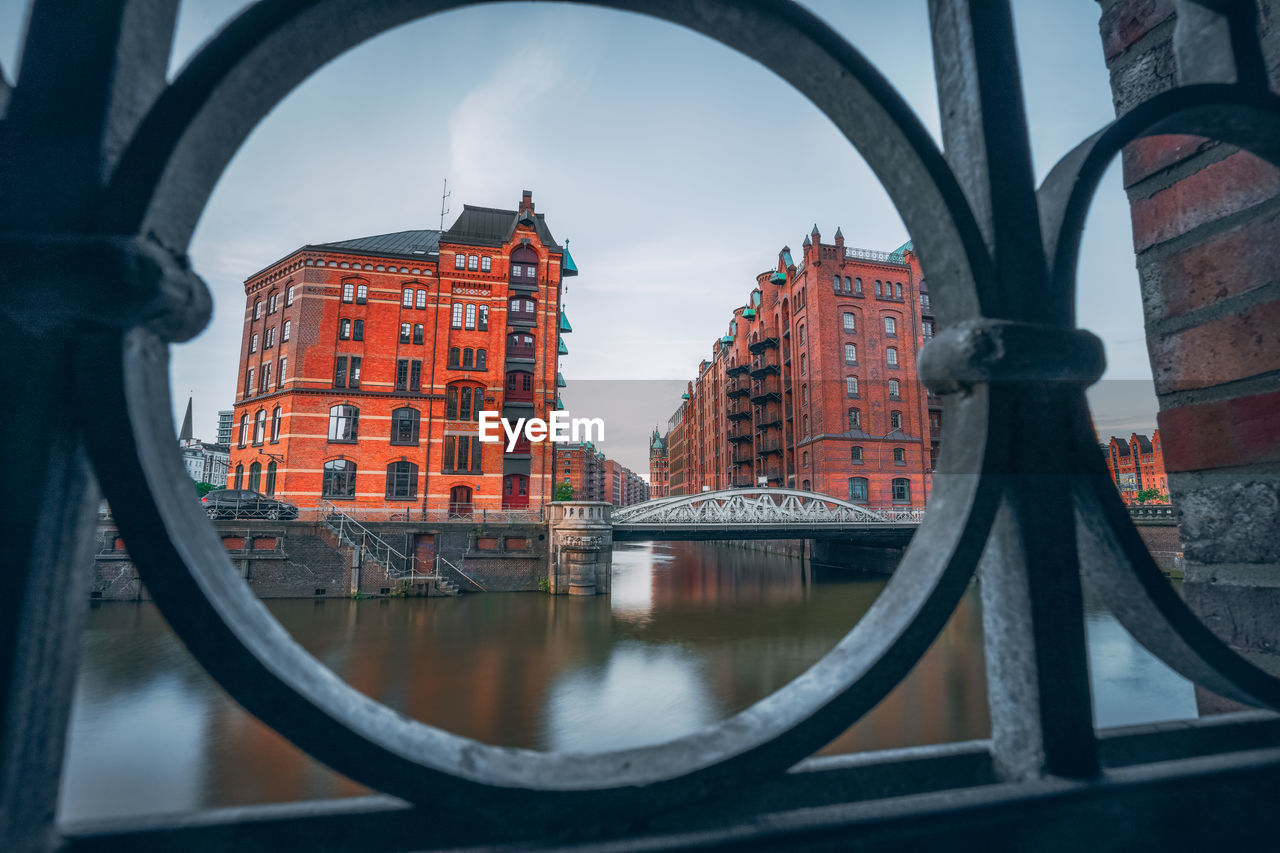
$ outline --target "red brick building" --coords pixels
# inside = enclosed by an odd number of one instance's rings
[[[606,500],[605,471],[605,458],[603,453],[597,450],[591,442],[576,444],[562,444],[556,448],[556,482],[568,483],[572,489],[573,499],[578,500],[601,501]]]
[[[668,477],[668,457],[666,443],[656,426],[651,436],[650,451],[650,475],[649,480],[650,498],[655,499],[670,495]]]
[[[713,344],[710,358],[702,362],[672,422],[667,444],[671,494],[688,494],[703,490],[764,484],[810,490],[876,506],[924,506],[942,425],[940,402],[930,397],[916,377],[916,354],[935,329],[928,293],[910,242],[891,253],[846,247],[838,229],[833,244],[823,244],[816,226],[805,240],[798,264],[785,246],[772,269],[760,274],[746,304],[734,310],[727,333]]]
[[[568,250],[557,244],[527,190],[515,211],[468,206],[447,231],[415,230],[302,247],[245,280],[246,304],[228,486],[259,490],[307,508],[329,499],[350,508],[403,511],[409,516],[446,509],[461,515],[482,509],[536,508],[551,498],[553,445],[523,442],[508,454],[503,444],[479,442],[477,421],[481,410],[500,411],[505,418],[545,417],[559,405],[557,390],[560,333],[570,329],[561,309],[561,279],[577,274]]]
[[[1133,433],[1128,441],[1111,436],[1106,454],[1111,475],[1126,503],[1138,503],[1138,493],[1146,489],[1155,489],[1167,498],[1169,493],[1167,476],[1164,464],[1159,430],[1155,430],[1150,438],[1143,434]]]

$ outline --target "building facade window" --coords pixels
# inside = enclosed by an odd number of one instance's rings
[[[920,294],[920,302],[922,309],[926,310],[930,308],[930,301],[929,294],[925,293]]]
[[[904,448],[899,447],[893,449],[893,456],[895,464],[900,465],[906,465],[906,454]]]
[[[855,364],[857,361],[856,345],[848,342],[845,346],[845,360],[847,364]]]
[[[860,296],[861,296],[863,292],[862,279],[859,277],[855,277],[854,282],[854,294]]]
[[[246,377],[246,383],[245,396],[248,397],[253,395],[255,387],[254,383],[255,373],[255,368],[249,368]]]
[[[329,419],[328,438],[329,442],[346,443],[354,443],[358,441],[358,432],[359,410],[354,406],[339,404],[330,408]]]
[[[893,502],[896,504],[910,502],[910,481],[906,478],[895,478],[892,482],[892,488]]]
[[[807,358],[806,354],[802,353],[800,359],[800,369],[801,375],[806,375],[807,371]]]
[[[807,414],[802,417],[802,436],[806,438],[809,434],[809,418]]]
[[[903,295],[901,282],[895,282],[895,298],[901,299]]]
[[[798,328],[798,341],[799,345],[804,345],[806,341],[805,328],[804,324],[800,324]]]
[[[461,366],[460,358],[461,348],[453,347],[448,350],[447,366],[450,368],[457,368]]]
[[[417,493],[418,468],[416,464],[406,461],[397,461],[387,466],[386,487],[385,497],[390,500],[405,500],[416,499]]]
[[[414,324],[412,343],[416,345],[422,345],[424,342],[424,324]]]
[[[282,357],[279,361],[279,370],[277,380],[277,387],[278,389],[282,388],[285,382],[288,362],[288,357]]]
[[[846,333],[854,333],[856,330],[855,314],[846,311],[843,315],[843,328]]]
[[[274,313],[278,310],[279,304],[279,292],[273,292],[269,295],[268,302],[268,314]]]
[[[867,478],[861,477],[848,478],[848,501],[855,503],[866,503],[868,500],[868,482]]]
[[[411,329],[412,327],[410,323],[402,323],[400,326],[400,343],[407,344],[410,342]]]
[[[889,395],[891,399],[900,399],[900,382],[896,379],[890,379],[888,385]]]
[[[268,464],[264,492],[268,497],[274,497],[276,488],[276,481],[278,468],[277,463],[273,460]]]
[[[856,464],[863,464],[863,447],[855,445],[851,447],[851,463]]]
[[[487,331],[489,327],[488,325],[489,319],[489,308],[486,304],[479,307],[478,324],[478,329],[481,331]]]
[[[286,342],[290,340],[291,328],[291,321],[287,320],[283,323],[281,339],[282,337],[282,342]]]
[[[898,350],[894,347],[888,347],[886,350],[886,363],[890,366],[896,367],[898,364]]]
[[[902,430],[902,413],[899,411],[894,411],[890,413],[890,424],[891,430]]]
[[[409,407],[395,409],[392,416],[390,443],[394,445],[415,445],[419,444],[420,414],[417,410]]]
[[[884,328],[886,336],[896,336],[896,322],[894,317],[884,317]]]
[[[362,341],[364,336],[364,320],[358,318],[353,321],[352,335],[352,339],[356,341]]]
[[[417,290],[416,303],[416,309],[426,309],[427,297],[428,292],[424,289]]]
[[[266,411],[259,409],[255,415],[254,422],[254,426],[253,445],[260,445],[265,441]]]
[[[249,468],[248,490],[254,492],[260,492],[262,467],[260,462],[254,461]]]
[[[396,372],[395,389],[399,391],[404,391],[408,389],[409,367],[409,359],[399,359],[397,362]]]
[[[856,397],[859,393],[859,387],[858,378],[855,376],[848,376],[846,379],[846,392],[848,397]]]
[[[264,343],[264,349],[273,347],[275,344],[275,327],[266,329]]]
[[[807,450],[802,453],[802,468],[809,468],[809,454]],[[838,282],[838,276],[837,279]]]
[[[342,302],[347,303],[353,302],[354,298],[354,284],[350,283],[345,283],[342,288]]]
[[[466,259],[465,255],[459,254],[455,254],[455,270],[461,270],[465,268]]]
[[[356,304],[367,304],[368,286],[364,284],[358,284],[356,291]]]
[[[853,431],[861,429],[860,417],[860,410],[856,408],[850,408],[847,413],[848,417],[848,427],[850,431]]]
[[[338,340],[349,340],[351,336],[351,320],[348,318],[343,318],[339,320]]]
[[[332,499],[354,499],[356,495],[356,475],[357,467],[354,462],[342,458],[325,463],[323,467],[322,497]]]
[[[486,272],[490,272],[492,268],[492,260],[490,256],[486,256],[481,259],[481,271]]]
[[[477,271],[479,267],[479,258],[475,255],[471,255],[468,257],[467,268],[470,271]]]
[[[455,302],[452,307],[451,327],[454,329],[462,329],[464,307],[462,303]]]
[[[293,306],[295,295],[295,286],[290,285],[286,292],[286,299],[285,303],[286,307]]]
[[[256,332],[251,335],[249,351],[250,353],[254,353],[258,350],[259,336]]]
[[[254,306],[254,310],[253,317],[256,320],[261,318],[262,314],[262,303],[260,300],[255,302]]]
[[[280,437],[282,421],[282,411],[280,406],[276,406],[273,410],[271,422],[271,433],[270,438],[271,442],[275,443],[279,441]]]
[[[234,483],[233,488],[237,490],[243,489],[244,483],[244,468],[242,464],[237,464],[235,470]]]
[[[475,330],[476,326],[476,305],[472,304],[466,304],[465,321],[464,328],[467,330]]]
[[[249,417],[247,413],[243,413],[241,417],[239,426],[238,441],[238,446],[243,448],[247,445],[249,424]]]
[[[410,364],[409,390],[416,392],[421,390],[422,362],[419,360],[412,360]]]
[[[414,304],[414,295],[415,291],[411,288],[406,288],[402,294],[402,308],[412,308]]]

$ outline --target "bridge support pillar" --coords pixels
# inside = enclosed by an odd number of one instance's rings
[[[584,595],[608,594],[611,590],[612,572],[612,504],[587,500],[550,503],[548,567],[549,591],[553,594]]]

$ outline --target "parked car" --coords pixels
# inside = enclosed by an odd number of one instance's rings
[[[298,518],[298,507],[249,490],[225,489],[210,492],[201,500],[209,519],[261,519],[282,520]]]

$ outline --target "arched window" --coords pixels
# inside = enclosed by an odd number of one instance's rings
[[[809,468],[809,452],[805,450],[802,454],[802,468]]]
[[[256,492],[260,491],[262,467],[260,463],[256,461],[250,465],[248,487],[250,491]]]
[[[411,288],[406,288],[402,294],[402,307],[407,308],[412,308],[414,303],[414,290]]]
[[[881,280],[875,280],[875,293],[877,297],[883,296],[882,284]]]
[[[385,497],[390,500],[404,500],[417,499],[418,465],[404,460],[389,464],[387,468]]]
[[[890,424],[891,430],[902,430],[902,413],[899,411],[893,411],[890,415]]]
[[[417,290],[416,303],[415,307],[418,309],[425,309],[426,305],[428,292],[424,289]]]
[[[853,333],[856,331],[855,318],[855,314],[846,311],[843,315],[843,328],[846,333]]]
[[[799,345],[804,345],[806,341],[805,332],[805,328],[804,324],[800,324],[798,330],[798,341]]]
[[[474,350],[471,348],[464,348],[462,355],[462,368],[470,368],[474,366]]]
[[[348,442],[353,443],[358,440],[358,427],[359,411],[356,407],[341,404],[330,407],[328,439],[331,442]]]
[[[460,359],[461,349],[457,347],[453,347],[449,349],[448,356],[448,368],[456,368],[460,366]]]
[[[898,352],[896,348],[892,347],[888,347],[886,350],[886,363],[890,366],[898,366]]]
[[[368,288],[367,284],[358,284],[356,291],[356,304],[366,304],[367,300]]]
[[[526,371],[511,371],[507,373],[505,387],[507,400],[519,402],[532,401],[533,397],[533,375]]]
[[[472,388],[469,386],[464,386],[460,392],[459,411],[458,416],[460,420],[470,420],[472,409]],[[464,351],[464,365],[466,354]]]
[[[850,431],[855,431],[861,429],[860,418],[860,410],[856,408],[850,408],[848,411],[848,422]]]
[[[838,274],[833,277],[834,290],[839,291],[841,287],[841,278]]]
[[[891,399],[900,399],[900,382],[896,379],[890,379],[888,382],[888,386],[889,394]]]
[[[481,258],[481,271],[486,272],[490,272],[492,268],[492,260],[490,256],[485,256]]]
[[[884,317],[884,324],[885,334],[889,336],[896,336],[896,322],[894,317]]]
[[[243,413],[241,417],[239,426],[238,447],[245,447],[248,439],[249,417],[247,413]]]
[[[846,392],[848,397],[856,397],[859,393],[859,384],[857,376],[848,376],[846,379]]]
[[[893,449],[893,456],[895,464],[905,464],[906,462],[905,448],[898,447]]]
[[[322,497],[337,499],[354,499],[355,493],[356,463],[343,459],[338,459],[323,464]]]
[[[409,407],[393,410],[391,428],[390,443],[394,445],[415,445],[419,443],[420,414],[417,410]]]
[[[528,286],[535,285],[537,280],[537,265],[539,260],[537,252],[527,245],[521,245],[514,250],[510,256],[510,281],[517,283],[524,284]]]
[[[868,500],[868,482],[867,478],[861,477],[853,477],[848,479],[848,501],[856,503],[866,503]]]
[[[355,289],[353,283],[344,283],[342,290],[342,302],[347,303],[353,302]]]
[[[851,292],[852,288],[851,281],[850,277],[846,276],[844,279],[844,288],[845,292]]]
[[[856,345],[848,342],[845,346],[845,362],[851,364],[857,362],[857,358]]]
[[[535,358],[535,341],[533,335],[522,332],[518,332],[507,335],[507,358]]]
[[[906,478],[895,478],[892,482],[893,503],[909,503],[911,499],[910,492],[910,481]]]
[[[290,340],[291,326],[291,321],[287,320],[283,323],[281,339],[282,337],[282,342],[286,342]]]
[[[536,322],[536,304],[533,299],[521,296],[510,297],[509,304],[509,320],[517,322]]]
[[[862,464],[863,460],[863,447],[855,445],[851,447],[851,462],[854,464]]]
[[[855,295],[862,295],[862,279],[859,277],[855,277],[854,282],[854,291]]]
[[[895,282],[895,298],[901,299],[903,294],[902,293],[902,282]]]
[[[808,405],[808,397],[807,384],[801,384],[801,401],[802,405]]]
[[[282,417],[282,411],[280,406],[276,406],[273,410],[271,425],[271,436],[270,440],[274,443],[279,441],[281,429]]]
[[[244,479],[244,468],[242,464],[237,464],[235,469],[234,484],[234,489],[239,490],[243,489]]]
[[[471,515],[473,510],[472,503],[472,488],[460,485],[450,488],[449,515],[453,517],[466,517]]]
[[[424,324],[418,323],[420,324],[414,324],[413,329],[413,344],[420,345],[424,343]]]
[[[255,415],[253,444],[257,445],[262,444],[265,438],[266,416],[266,411],[260,409]]]
[[[807,371],[807,358],[806,354],[802,353],[800,357],[801,374],[805,375]]]
[[[468,385],[452,385],[446,391],[446,418],[452,420],[460,420],[465,421],[478,420],[479,413],[483,406],[484,392],[483,387]]]
[[[286,307],[293,306],[295,295],[295,286],[290,285],[287,290],[285,303]]]
[[[508,474],[503,479],[503,509],[516,509],[528,507],[529,502],[529,477],[521,474]]]
[[[276,487],[277,467],[277,463],[273,460],[268,464],[267,469],[266,481],[264,493],[269,496],[274,496]]]
[[[467,270],[472,271],[477,271],[479,268],[479,259],[477,255],[470,255],[468,258]]]

